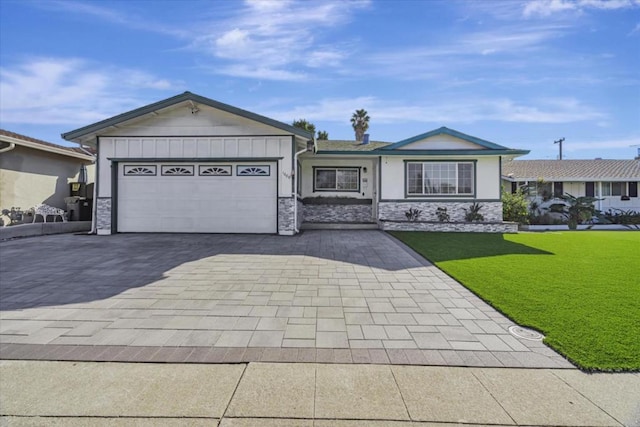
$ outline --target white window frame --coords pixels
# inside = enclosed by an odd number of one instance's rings
[[[476,162],[472,161],[407,161],[405,164],[405,175],[406,197],[475,197]],[[425,192],[425,178],[427,175],[425,171],[426,165],[436,165],[434,164],[447,165],[455,165],[455,192],[445,193]],[[410,165],[415,165],[417,164],[422,165],[422,182],[421,186],[422,192],[411,192],[409,180],[410,180],[409,169]],[[460,166],[462,164],[471,166],[470,186],[470,192],[461,192],[460,189]]]
[[[317,166],[313,166],[313,192],[360,192],[360,182],[361,174],[360,167],[335,167]],[[330,188],[328,187],[318,187],[317,178],[317,171],[335,171],[336,177],[335,182],[335,186]],[[339,188],[340,181],[338,175],[343,171],[357,172],[357,177],[355,182],[356,186],[355,188]]]

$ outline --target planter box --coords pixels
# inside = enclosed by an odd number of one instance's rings
[[[422,231],[445,232],[467,232],[490,233],[518,233],[518,224],[510,222],[445,222],[417,221],[413,222],[409,221],[392,221],[384,220],[379,222],[381,230],[392,231]]]

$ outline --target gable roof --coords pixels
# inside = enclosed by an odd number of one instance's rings
[[[307,131],[257,114],[186,91],[186,92],[118,115],[81,128],[62,134],[62,138],[71,141],[76,141],[88,135],[96,134],[109,127],[150,114],[158,110],[166,108],[184,102],[190,101],[217,109],[277,128],[301,137],[310,139],[314,136]]]
[[[333,140],[317,140],[317,154],[347,154],[360,155],[367,154],[380,156],[381,155],[421,156],[430,155],[437,156],[460,155],[482,156],[489,155],[497,155],[516,156],[528,154],[530,150],[522,150],[512,149],[459,132],[442,126],[441,128],[410,138],[395,143],[391,143],[379,141],[372,141],[368,144],[363,144],[357,141]],[[445,134],[485,147],[482,149],[398,149],[404,146],[439,134]]]
[[[77,147],[67,147],[45,141],[2,129],[0,129],[0,141],[11,144],[11,143],[22,146],[53,153],[61,155],[68,156],[90,161],[94,161],[93,156],[81,148]]]
[[[444,127],[439,128],[401,141],[384,148],[386,150],[392,150],[400,148],[412,143],[431,137],[444,134],[467,141],[480,146],[486,149],[501,150],[505,150],[509,148],[475,137],[471,136],[455,130]]]
[[[621,181],[633,180],[640,181],[640,160],[618,160],[597,159],[593,160],[517,160],[502,163],[502,174],[504,178],[513,181],[529,181],[541,179],[548,181]]]

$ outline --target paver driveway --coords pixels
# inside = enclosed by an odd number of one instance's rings
[[[71,360],[138,360],[211,362],[280,361],[391,363],[480,366],[572,367],[543,343],[515,338],[506,329],[514,324],[458,283],[382,231],[308,231],[296,236],[127,234],[109,236],[61,235],[1,242],[0,358]]]

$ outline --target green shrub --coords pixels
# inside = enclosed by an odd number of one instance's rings
[[[523,191],[519,187],[515,193],[513,193],[503,190],[502,194],[503,212],[503,220],[505,221],[516,222],[520,224],[528,224],[529,220],[528,201]]]

